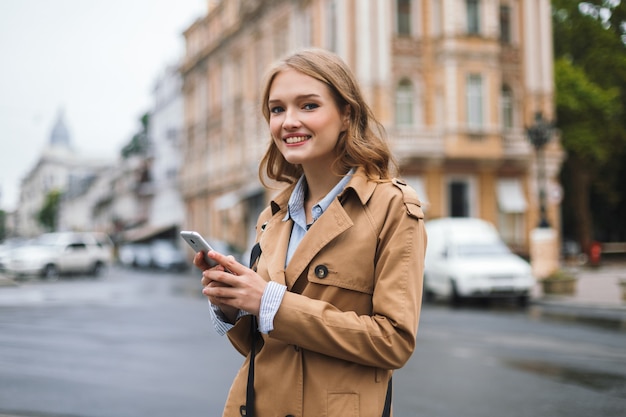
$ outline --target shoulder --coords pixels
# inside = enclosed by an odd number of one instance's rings
[[[391,206],[397,205],[402,207],[410,217],[423,220],[424,216],[421,203],[415,190],[403,180],[398,178],[394,178],[390,180],[378,183],[375,191],[372,196],[372,201],[375,204],[383,204]]]

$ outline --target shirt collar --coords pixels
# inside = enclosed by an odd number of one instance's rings
[[[287,220],[290,218],[297,222],[300,221],[307,222],[301,218],[307,219],[304,212],[304,201],[307,189],[306,177],[302,175],[291,193],[288,204],[288,209],[283,221]],[[335,198],[341,193],[352,177],[356,169],[352,168],[333,188],[327,195],[314,206],[312,216],[315,221],[330,205]]]

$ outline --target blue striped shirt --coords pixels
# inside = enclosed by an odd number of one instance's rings
[[[285,268],[288,264],[311,224],[307,224],[304,204],[307,188],[306,179],[303,175],[297,183],[290,197],[288,204],[288,211],[282,221],[294,220],[287,252]],[[266,334],[273,330],[273,321],[288,287],[270,280],[262,296],[259,315],[259,331]],[[317,203],[312,209],[312,218],[314,222],[319,218],[346,186],[354,173],[354,169],[351,169],[324,198]],[[234,325],[227,322],[219,307],[211,305],[211,314],[214,326],[219,335],[225,335]],[[237,318],[249,314],[248,312],[240,311]]]

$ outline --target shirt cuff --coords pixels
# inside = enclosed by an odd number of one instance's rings
[[[234,325],[228,322],[227,319],[219,307],[214,305],[209,301],[211,318],[215,329],[218,334],[222,336],[226,334],[228,331],[234,327]],[[241,310],[238,313],[236,318],[237,320],[242,317],[249,314],[248,312]]]
[[[279,308],[287,288],[286,286],[272,281],[270,281],[266,287],[262,296],[261,301],[259,315],[259,331],[262,333],[267,334],[274,329],[273,322],[275,316]]]

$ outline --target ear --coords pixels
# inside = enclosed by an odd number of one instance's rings
[[[344,131],[348,129],[350,121],[351,111],[350,105],[346,105],[343,112],[342,119],[342,128]]]

